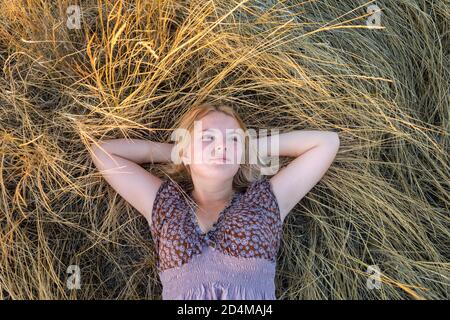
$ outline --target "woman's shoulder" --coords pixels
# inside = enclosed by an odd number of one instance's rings
[[[179,183],[172,179],[168,178],[164,179],[163,179],[159,187],[156,195],[157,197],[162,199],[169,198],[179,197],[184,193],[183,189],[180,185]]]
[[[180,186],[175,180],[169,179],[163,179],[156,193],[152,209],[152,225],[158,228],[163,222],[163,220],[167,218],[173,214],[178,211],[177,208],[181,208],[181,203],[183,196],[183,191]]]
[[[253,205],[257,207],[261,207],[270,211],[276,214],[279,214],[279,206],[278,201],[273,191],[272,185],[269,176],[264,175],[257,178],[253,181],[249,183],[247,190],[245,192],[245,199]]]
[[[269,178],[265,175],[255,178],[253,181],[250,181],[246,190],[245,193],[249,195],[256,195],[262,190],[266,188],[267,188],[269,182]]]
[[[162,209],[166,209],[170,206],[177,205],[183,197],[184,192],[181,186],[176,181],[169,178],[170,179],[163,179],[156,193],[154,201],[153,210],[154,212]]]

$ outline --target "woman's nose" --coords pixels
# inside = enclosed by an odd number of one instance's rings
[[[215,148],[216,152],[223,152],[221,153],[225,152],[226,148],[227,147],[223,144],[217,144]]]

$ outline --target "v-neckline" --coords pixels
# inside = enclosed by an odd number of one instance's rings
[[[225,213],[234,203],[240,193],[241,192],[235,191],[231,199],[225,208],[219,212],[218,218],[216,222],[214,222],[212,226],[209,230],[205,232],[200,226],[197,217],[195,210],[196,209],[190,208],[191,216],[191,220],[193,223],[195,227],[196,232],[200,235],[203,236],[210,234],[216,230],[218,225],[223,219],[223,217]],[[192,193],[191,192],[191,197],[193,202],[197,205],[195,201],[192,197]]]

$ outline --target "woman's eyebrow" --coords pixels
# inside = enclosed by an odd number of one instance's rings
[[[220,130],[218,129],[212,128],[209,128],[201,130],[201,132],[215,130]],[[227,129],[228,131],[232,133],[236,133],[237,132],[236,130],[238,129]]]
[[[237,136],[235,135],[241,136],[239,129],[231,129],[231,132],[230,129],[226,129],[229,131],[224,135],[229,136]],[[215,131],[219,129],[212,128],[208,128],[200,131],[200,133],[203,133],[208,131],[210,132],[217,133],[217,131]]]

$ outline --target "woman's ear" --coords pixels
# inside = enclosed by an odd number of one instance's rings
[[[190,157],[188,157],[186,156],[184,150],[183,152],[180,158],[181,158],[182,163],[186,166],[190,164]]]
[[[187,155],[190,154],[190,145],[189,141],[184,140],[182,144],[181,150],[181,154],[180,158],[183,164],[186,166],[190,164],[190,156]]]

